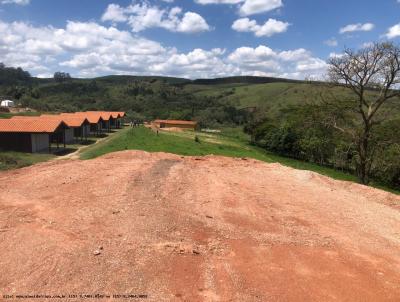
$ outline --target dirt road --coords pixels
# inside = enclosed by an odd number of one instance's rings
[[[131,299],[140,301],[400,301],[400,196],[350,183],[335,181],[311,172],[294,170],[277,164],[266,164],[259,161],[218,157],[192,158],[160,153],[156,154],[128,151],[109,155],[90,161],[69,160],[45,163],[19,170],[0,173],[0,295],[33,294],[146,294],[148,299]],[[110,297],[100,301],[128,301]],[[68,301],[84,301],[78,297]]]

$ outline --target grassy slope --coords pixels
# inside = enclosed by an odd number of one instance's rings
[[[81,159],[91,159],[111,152],[127,150],[141,150],[151,152],[167,152],[181,155],[192,156],[199,156],[211,154],[234,157],[245,157],[252,158],[270,163],[275,162],[297,169],[313,171],[339,180],[352,181],[357,181],[356,177],[350,174],[314,164],[288,158],[269,153],[262,149],[248,144],[248,137],[238,129],[226,129],[220,134],[213,134],[186,132],[173,133],[163,132],[157,136],[154,132],[148,129],[143,127],[139,128],[127,128],[105,140],[84,150],[80,155]],[[400,192],[373,183],[372,186],[398,194],[400,194]],[[200,143],[195,142],[194,136],[199,136]]]
[[[308,88],[305,84],[281,83],[270,83],[268,84],[242,85],[216,85],[212,86],[196,85],[187,85],[185,88],[199,96],[214,96],[223,95],[230,92],[231,94],[223,97],[224,100],[239,107],[243,107],[265,105],[273,98],[272,102],[276,102],[276,99],[283,95],[287,91],[296,86]]]
[[[256,84],[241,84],[207,85],[195,85],[191,84],[185,86],[185,90],[199,97],[209,96],[220,97],[220,99],[239,108],[254,107],[258,107],[267,111],[277,112],[278,109],[283,108],[289,105],[294,105],[315,102],[321,100],[321,95],[328,99],[334,97],[336,99],[347,99],[353,96],[348,89],[335,87],[336,88],[330,88],[317,83],[296,83],[276,82],[278,83]],[[399,115],[400,112],[399,99],[394,99],[384,106]]]
[[[0,152],[0,170],[6,170],[20,168],[32,165],[41,162],[48,161],[56,156],[49,154],[35,154],[16,152],[6,151],[8,152]]]
[[[41,114],[38,112],[31,112],[15,113],[10,113],[0,112],[0,119],[8,119],[14,116],[37,116]]]
[[[239,131],[235,129],[227,129],[221,134],[211,134],[186,132],[178,133],[160,133],[158,136],[152,131],[142,127],[133,129],[128,128],[116,134],[108,140],[87,148],[81,154],[81,159],[91,159],[112,152],[132,149],[153,152],[167,152],[176,154],[193,156],[210,154],[237,157],[247,157],[256,159],[267,162],[278,162],[284,165],[299,169],[310,170],[338,179],[352,181],[356,180],[354,176],[331,169],[313,164],[278,156],[273,154],[267,153],[263,149],[252,146],[247,143],[247,137]],[[195,142],[194,137],[196,135],[200,138],[200,143]]]

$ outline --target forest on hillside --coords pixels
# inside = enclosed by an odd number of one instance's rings
[[[228,102],[222,101],[220,96],[197,96],[187,89],[181,84],[189,81],[184,79],[155,77],[112,76],[92,79],[74,79],[66,77],[62,82],[55,79],[40,79],[28,77],[19,79],[14,78],[13,82],[0,80],[0,95],[8,97],[16,101],[23,106],[46,112],[69,112],[89,110],[125,110],[132,119],[149,120],[157,118],[164,118],[195,120],[199,121],[202,127],[217,127],[223,125],[242,125],[247,122],[248,111],[237,108]],[[9,78],[11,73],[15,73],[16,69],[10,68],[0,68],[0,79]]]

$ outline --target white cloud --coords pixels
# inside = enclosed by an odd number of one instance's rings
[[[300,49],[277,52],[266,46],[261,45],[255,48],[247,47],[241,47],[237,49],[228,56],[228,61],[241,70],[241,74],[263,75],[267,76],[282,77],[297,78],[301,79],[307,76],[312,76],[315,78],[320,78],[325,72],[326,68],[326,64],[323,60],[313,57],[311,53],[304,49]]]
[[[242,2],[245,0],[195,0],[196,3],[204,5],[211,4],[237,4]]]
[[[195,0],[196,3],[204,5],[209,4],[239,4],[239,14],[243,16],[247,16],[251,15],[258,14],[274,10],[283,6],[282,0]]]
[[[398,24],[397,24],[389,28],[387,33],[385,35],[388,39],[392,39],[400,36],[400,23]],[[400,0],[397,0],[399,1],[400,1]]]
[[[266,36],[269,37],[275,34],[286,32],[290,24],[286,22],[279,21],[274,19],[269,19],[262,25],[257,24],[257,21],[246,18],[242,18],[235,21],[232,26],[232,29],[239,32],[252,32],[258,37]]]
[[[363,44],[362,42],[361,48],[369,48],[373,46],[375,44],[372,42],[364,42]]]
[[[0,4],[9,4],[24,5],[28,5],[30,2],[30,0],[0,0]]]
[[[52,78],[54,74],[48,73],[39,73],[41,74],[37,74],[36,77],[41,78]]]
[[[203,17],[196,13],[192,12],[183,12],[181,8],[177,7],[166,9],[151,5],[147,2],[142,2],[123,7],[117,4],[110,4],[107,8],[102,17],[102,21],[110,21],[114,23],[127,22],[131,27],[133,32],[139,32],[149,28],[163,28],[173,32],[190,33],[194,33],[208,31],[211,29]]]
[[[338,40],[337,42],[336,38],[330,38],[332,39],[325,40],[324,43],[326,45],[331,46],[329,47],[334,47],[338,46]]]
[[[46,70],[49,68],[58,69],[60,57],[68,57],[72,67],[80,55],[87,56],[93,53],[99,54],[99,56],[114,54],[114,60],[118,61],[118,55],[144,60],[151,59],[166,51],[159,43],[141,38],[132,36],[129,32],[121,31],[113,27],[106,28],[93,22],[84,23],[78,22],[68,22],[66,28],[55,28],[51,26],[43,27],[35,27],[29,24],[22,22],[18,22],[8,23],[0,21],[0,55],[1,59],[6,65],[22,67],[34,72]],[[75,67],[79,68],[78,63]]]
[[[283,6],[283,4],[281,0],[246,0],[242,6],[241,6],[239,11],[241,15],[246,16],[267,12],[281,7]]]
[[[190,78],[196,77],[197,78],[218,77],[223,77],[229,75],[238,73],[240,71],[234,66],[226,63],[224,57],[225,50],[217,48],[209,51],[201,49],[196,49],[186,54],[181,54],[177,53],[168,58],[165,62],[153,65],[151,68],[151,72],[155,74],[179,74],[182,76]]]
[[[371,23],[367,23],[361,24],[363,23],[358,23],[356,24],[350,24],[346,26],[341,28],[339,32],[341,34],[352,32],[361,31],[370,31],[374,29],[375,25]]]
[[[342,53],[337,53],[333,52],[329,54],[329,58],[340,58],[344,56],[344,54]]]
[[[123,22],[127,21],[128,19],[125,13],[125,10],[120,5],[116,4],[109,4],[106,10],[101,19],[103,20],[101,21]]]
[[[180,22],[177,23],[176,27],[176,31],[178,32],[189,33],[193,33],[206,31],[210,30],[210,28],[206,21],[202,18],[199,14],[191,12],[186,12]]]
[[[191,78],[221,77],[239,75],[258,75],[297,78],[301,79],[310,75],[317,77],[323,74],[325,66],[325,62],[315,57],[308,51],[302,48],[284,51],[276,51],[264,45],[255,48],[247,47],[241,47],[229,52],[221,48],[207,49],[197,48],[188,52],[180,52],[174,47],[165,47],[158,42],[141,37],[128,31],[120,30],[113,26],[106,27],[94,22],[75,22],[69,21],[64,28],[56,28],[52,26],[36,27],[30,24],[22,22],[9,23],[0,21],[0,59],[8,66],[19,66],[31,72],[35,75],[46,76],[60,70],[66,71],[77,77],[91,77],[110,74],[154,75],[175,76]]]

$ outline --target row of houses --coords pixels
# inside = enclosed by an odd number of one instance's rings
[[[15,116],[10,119],[0,119],[0,149],[34,153],[39,152],[52,152],[52,145],[58,148],[62,145],[66,148],[66,144],[70,144],[80,140],[86,140],[90,136],[97,136],[104,132],[109,132],[114,128],[120,128],[122,124],[122,120],[125,116],[125,112],[115,112],[90,111],[86,112],[62,113],[57,115],[25,116]]]

